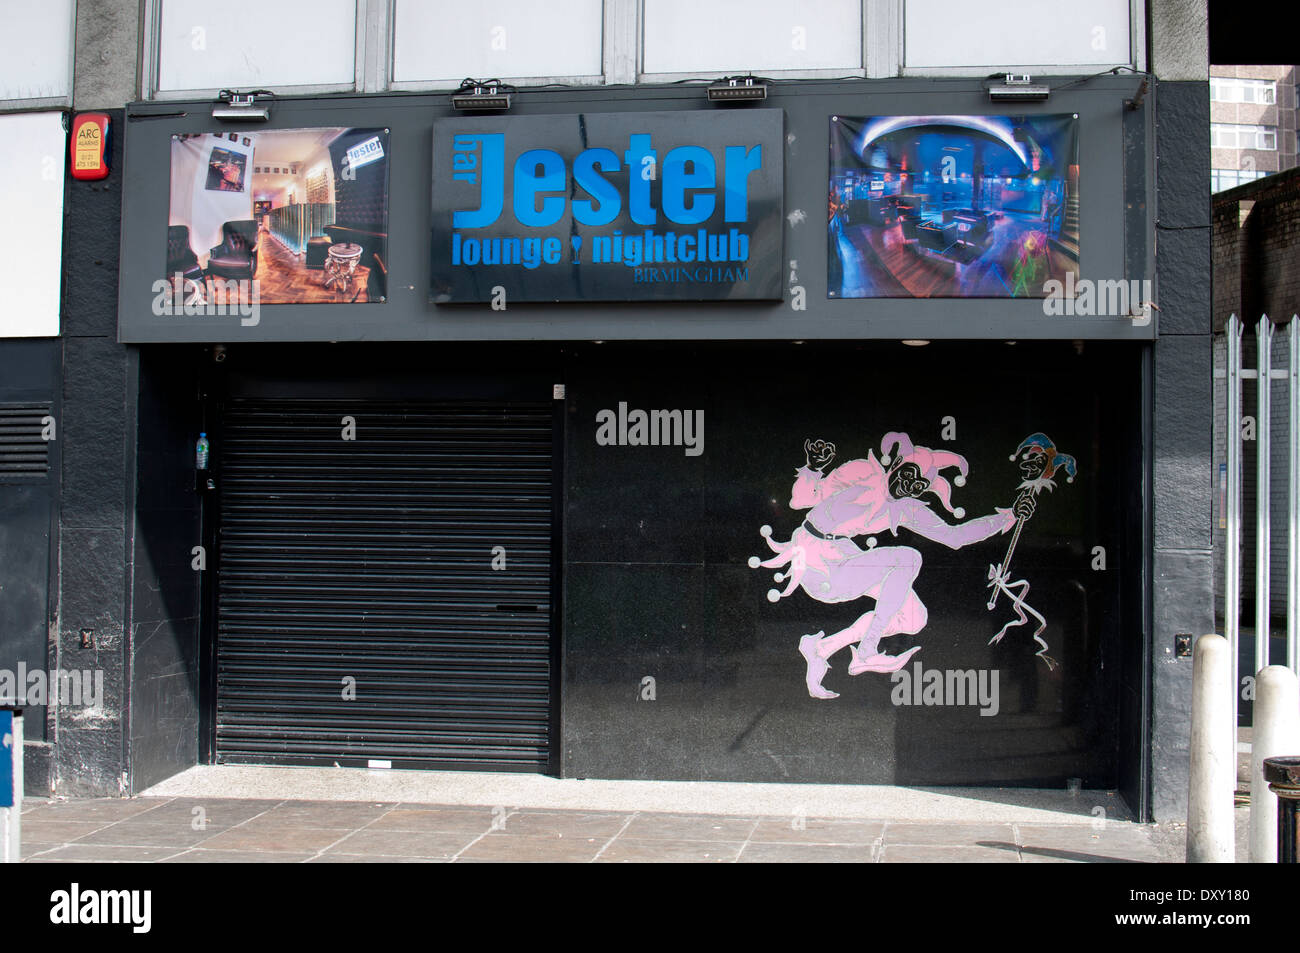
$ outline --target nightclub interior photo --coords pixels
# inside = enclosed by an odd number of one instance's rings
[[[1078,202],[1077,116],[899,116],[832,119],[828,251],[828,296],[832,298],[907,297],[1040,297],[1047,280],[1063,281],[1069,271],[1078,279]]]
[[[188,302],[212,300],[216,281],[258,281],[261,303],[315,303],[380,301],[386,296],[387,188],[387,131],[332,127],[172,136],[171,188],[166,275]]]

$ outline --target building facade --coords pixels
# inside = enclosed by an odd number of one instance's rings
[[[0,667],[103,673],[93,705],[57,698],[29,722],[29,790],[77,795],[133,793],[198,762],[547,771],[569,777],[1082,787],[1118,791],[1140,816],[1175,819],[1184,805],[1190,661],[1175,654],[1176,635],[1211,631],[1208,93],[1203,3],[1063,3],[1019,21],[951,2],[767,4],[753,23],[726,22],[720,7],[664,1],[516,5],[454,16],[437,4],[331,2],[313,44],[258,46],[295,29],[276,4],[248,4],[250,30],[211,24],[194,3],[78,7],[73,95],[53,112],[108,114],[107,178],[59,178],[64,199],[58,324],[0,340],[0,399],[25,465],[0,475],[8,619]],[[1031,73],[1047,95],[989,88],[993,72]],[[452,103],[463,75],[508,101]],[[241,117],[226,90],[267,89]],[[94,28],[116,39],[105,56],[81,50]]]
[[[1292,167],[1297,164],[1296,128],[1297,94],[1296,66],[1215,66],[1211,66],[1211,190],[1216,193]]]

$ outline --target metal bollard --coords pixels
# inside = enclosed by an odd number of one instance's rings
[[[1194,645],[1191,726],[1189,745],[1190,760],[1186,855],[1187,863],[1233,863],[1235,848],[1233,795],[1236,777],[1236,756],[1232,717],[1233,660],[1228,639],[1208,633],[1199,637]]]
[[[1276,757],[1265,759],[1263,763],[1263,777],[1269,784],[1269,788],[1278,798],[1277,851],[1279,863],[1295,864],[1300,843],[1300,763],[1300,757]]]

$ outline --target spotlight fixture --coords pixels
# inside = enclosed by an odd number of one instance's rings
[[[269,119],[269,105],[256,105],[255,101],[258,96],[272,96],[273,94],[265,90],[257,90],[242,93],[236,90],[224,89],[218,95],[219,103],[213,107],[211,115],[215,119],[238,121],[265,121]]]
[[[712,102],[749,102],[766,100],[767,94],[767,85],[752,75],[746,76],[725,77],[721,80],[707,87],[707,99]]]
[[[451,97],[451,104],[454,109],[462,111],[491,111],[496,112],[509,110],[511,103],[510,91],[514,88],[503,84],[498,79],[482,80],[467,78],[460,85],[459,89]]]
[[[1034,84],[1029,75],[1016,75],[1007,73],[1000,84],[988,86],[989,99],[996,102],[1046,101],[1050,94],[1050,87],[1042,83]]]

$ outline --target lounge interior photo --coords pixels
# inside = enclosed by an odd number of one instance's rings
[[[1028,117],[976,116],[836,118],[832,121],[828,251],[830,297],[1042,297],[1047,280],[1063,281],[1067,272],[1079,273],[1079,204],[1076,120],[1069,115]]]
[[[255,280],[260,303],[358,303],[384,301],[387,294],[387,189],[388,135],[383,129],[353,129],[323,128],[179,135],[172,137],[170,206],[166,274],[187,301],[211,302],[223,292],[214,282]]]

